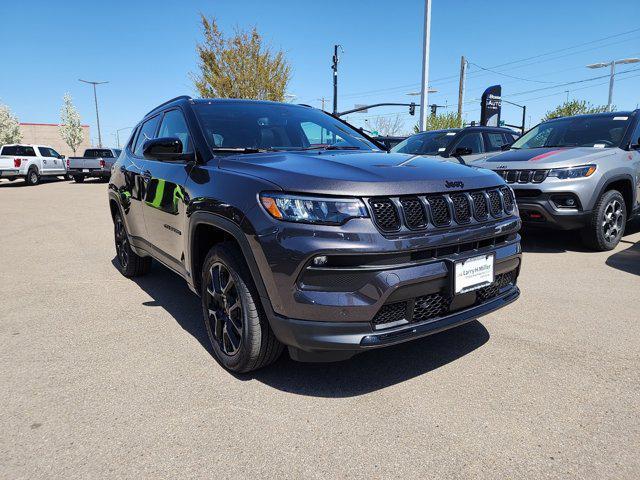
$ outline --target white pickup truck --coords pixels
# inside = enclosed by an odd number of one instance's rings
[[[24,178],[28,185],[37,185],[43,176],[66,176],[67,172],[64,157],[50,147],[41,145],[6,144],[2,146],[0,150],[0,178],[6,178],[13,181],[17,178]]]
[[[78,183],[82,182],[87,178],[100,178],[104,180],[108,180],[111,173],[111,168],[121,153],[121,149],[99,148],[90,148],[85,150],[83,157],[68,157],[66,166],[68,174]]]

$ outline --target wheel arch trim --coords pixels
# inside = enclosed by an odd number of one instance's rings
[[[188,269],[189,281],[191,289],[199,294],[196,287],[199,280],[195,278],[194,273],[197,270],[195,264],[195,257],[193,250],[195,243],[195,236],[198,226],[205,224],[221,230],[231,236],[238,243],[248,267],[264,308],[269,319],[273,314],[273,310],[269,296],[250,245],[245,235],[240,226],[228,219],[219,215],[209,212],[203,211],[193,212],[190,218],[188,230],[187,243],[185,250],[188,256],[186,259],[186,265]]]

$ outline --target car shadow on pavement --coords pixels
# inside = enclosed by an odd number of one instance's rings
[[[640,276],[640,242],[631,242],[623,239],[620,245],[631,245],[624,250],[615,253],[606,259],[606,265],[619,270],[632,274]]]
[[[467,355],[487,342],[491,336],[479,321],[473,321],[459,327],[414,341],[394,346],[362,353],[349,360],[336,363],[305,364],[292,361],[286,350],[276,363],[255,372],[234,376],[241,381],[256,380],[279,390],[308,396],[329,397],[351,397],[366,394],[422,375]],[[153,299],[142,304],[151,307],[161,307],[166,311],[211,354],[212,352],[202,318],[199,298],[189,290],[184,280],[155,261],[148,275],[134,279],[135,283]],[[112,258],[112,264],[116,267],[116,259]]]
[[[582,244],[580,233],[576,231],[547,230],[530,228],[523,228],[520,233],[522,239],[521,243],[523,252],[527,253],[562,253],[567,251],[582,252],[591,251]]]

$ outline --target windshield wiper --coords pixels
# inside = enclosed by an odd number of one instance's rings
[[[243,147],[215,147],[210,149],[214,152],[220,152],[239,153],[243,154],[248,153],[255,153],[266,152],[266,149],[251,148]]]
[[[356,146],[349,146],[327,145],[322,145],[320,146],[312,146],[303,148],[300,150],[361,150],[361,148]]]

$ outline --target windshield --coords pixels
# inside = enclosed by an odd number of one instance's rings
[[[412,136],[406,139],[391,149],[392,152],[419,155],[437,155],[446,149],[455,136],[458,130],[453,130],[449,131],[431,132],[420,133]]]
[[[548,147],[584,147],[607,148],[616,147],[620,145],[625,132],[631,121],[629,116],[617,114],[569,117],[539,124],[513,143],[512,148],[519,149],[524,149]]]
[[[279,150],[334,149],[378,150],[380,149],[354,129],[327,114],[312,108],[288,104],[249,102],[243,101],[215,102],[195,103],[194,109],[199,119],[202,129],[211,148],[219,151],[244,149],[252,151],[259,150]]]

